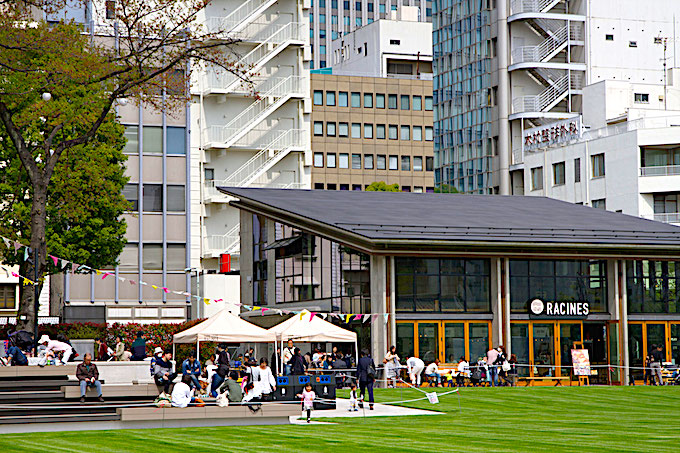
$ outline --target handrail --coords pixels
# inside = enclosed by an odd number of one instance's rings
[[[239,6],[228,15],[224,17],[210,17],[207,21],[209,31],[214,32],[218,32],[224,29],[227,33],[232,31],[240,24],[244,22],[256,12],[260,8],[268,3],[273,3],[273,0],[247,0]]]

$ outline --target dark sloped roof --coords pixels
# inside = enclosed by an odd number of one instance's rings
[[[224,192],[240,199],[235,205],[245,208],[269,209],[287,213],[298,219],[305,219],[362,237],[371,242],[401,241],[506,242],[536,244],[586,244],[658,246],[680,248],[680,227],[543,197],[386,192],[301,190],[246,188],[218,188]]]

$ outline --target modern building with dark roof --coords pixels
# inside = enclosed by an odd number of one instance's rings
[[[364,347],[370,347],[375,358],[382,358],[390,344],[395,344],[402,359],[415,354],[426,361],[457,362],[460,357],[475,362],[493,346],[504,345],[508,353],[517,355],[519,375],[543,382],[571,376],[571,349],[587,349],[594,372],[590,382],[627,382],[631,373],[641,379],[642,373],[630,367],[641,366],[652,345],[662,345],[667,362],[680,363],[680,248],[680,227],[545,198],[508,196],[219,188],[236,199],[230,203],[241,210],[241,303],[292,310],[306,308],[312,311],[338,313],[389,314],[388,323],[359,319],[346,325],[358,332]]]

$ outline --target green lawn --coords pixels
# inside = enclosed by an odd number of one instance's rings
[[[384,417],[352,419],[328,419],[338,424],[290,426],[203,428],[47,433],[0,436],[0,446],[4,446],[6,452],[31,451],[143,452],[216,451],[284,452],[384,451],[425,453],[435,451],[495,452],[504,451],[553,452],[557,451],[590,452],[596,451],[627,452],[680,452],[680,387],[638,387],[586,387],[478,388],[461,390],[462,415],[458,409],[458,400],[455,394],[442,397],[440,404],[433,406],[426,401],[407,404],[412,407],[436,409],[447,414],[438,416]],[[423,395],[413,390],[376,390],[376,400],[381,401],[415,398]]]

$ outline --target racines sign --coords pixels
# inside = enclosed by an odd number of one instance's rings
[[[529,313],[531,317],[552,318],[586,318],[590,312],[589,307],[589,301],[549,302],[539,299],[533,299],[529,305]]]

